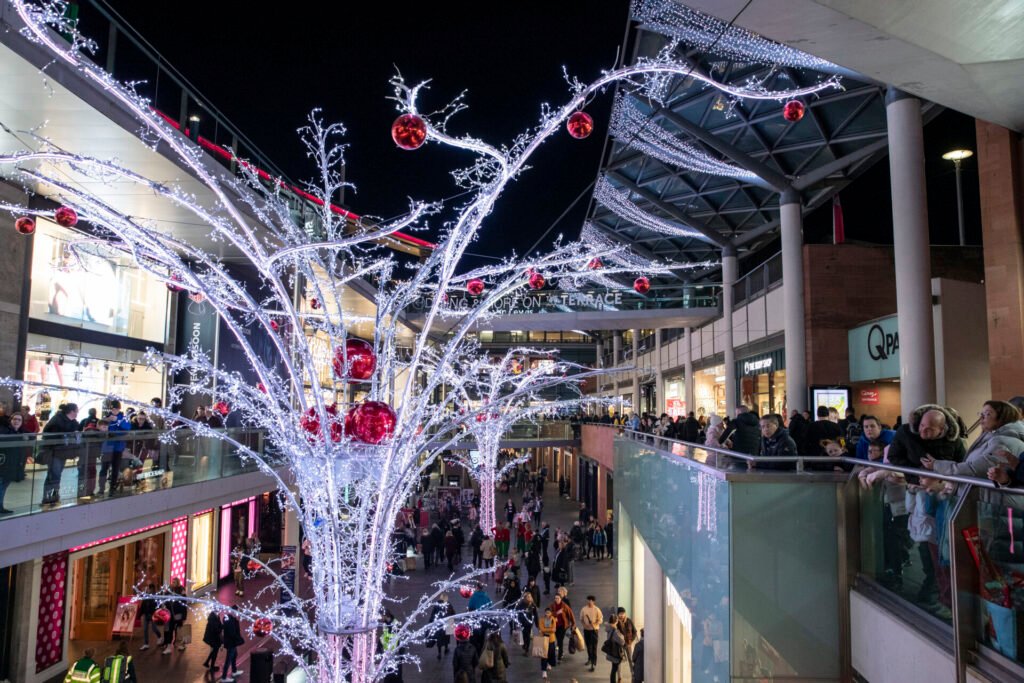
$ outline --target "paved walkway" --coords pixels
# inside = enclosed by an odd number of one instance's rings
[[[574,565],[574,585],[569,586],[569,598],[578,616],[580,608],[586,604],[585,595],[593,594],[606,617],[615,606],[616,577],[614,561],[585,560]],[[596,671],[592,673],[587,668],[585,651],[570,655],[566,646],[564,660],[550,672],[548,680],[561,683],[609,680],[610,665],[599,651]],[[453,680],[452,654],[437,660],[436,651],[423,646],[418,653],[422,658],[421,671],[410,665],[404,666],[403,683],[446,683]],[[557,487],[547,486],[545,490],[545,515],[542,521],[548,521],[552,529],[552,539],[557,528],[568,530],[577,517],[578,503],[557,498]],[[521,649],[510,641],[507,627],[502,634],[509,650],[510,662],[507,675],[509,683],[541,680],[540,660],[523,655]],[[447,569],[444,565],[424,573],[421,565],[417,571],[408,574],[409,580],[400,584],[403,594],[416,597],[426,592],[432,582],[447,575]],[[468,601],[456,594],[448,596],[457,612],[466,611]],[[541,611],[550,603],[552,595],[543,595],[543,583],[541,580],[542,598]],[[622,681],[631,681],[628,669],[624,663]],[[491,597],[496,598],[492,583]]]

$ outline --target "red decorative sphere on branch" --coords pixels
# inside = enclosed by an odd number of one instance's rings
[[[391,134],[394,141],[399,148],[406,150],[415,150],[424,144],[427,136],[427,127],[425,121],[420,117],[414,114],[403,114],[396,119],[391,128]]]
[[[253,560],[249,560],[247,564],[247,569],[251,572],[255,572],[261,569],[261,565],[257,561]]]
[[[264,637],[270,634],[273,629],[273,625],[270,619],[265,617],[257,619],[253,624],[253,632],[256,637]]]
[[[393,435],[397,421],[397,417],[393,409],[384,402],[376,401],[366,401],[351,409],[352,435],[358,440],[371,445],[377,445],[387,440]],[[346,415],[346,424],[349,419]]]
[[[55,222],[59,225],[67,228],[75,226],[79,220],[75,210],[66,206],[62,206],[55,211],[54,218]]]
[[[459,594],[464,598],[470,598],[474,592],[472,587],[468,585],[462,585],[459,589]]]
[[[591,270],[598,270],[603,268],[603,262],[600,257],[596,257],[588,261],[587,268]]]
[[[311,297],[309,300],[309,305],[312,310],[317,310],[321,308],[321,304],[317,298]]]
[[[635,279],[633,286],[634,290],[640,294],[644,294],[648,293],[651,287],[649,279],[646,277],[642,276]]]
[[[797,122],[803,118],[805,111],[805,105],[798,100],[792,100],[785,103],[783,107],[783,116],[785,120],[792,122]]]
[[[593,132],[594,126],[592,117],[588,114],[582,111],[577,111],[568,118],[567,123],[567,129],[572,138],[581,139],[587,138]]]
[[[278,322],[274,320],[270,320],[270,327],[273,332],[278,332],[280,328],[280,326]]]
[[[530,274],[528,282],[531,289],[536,290],[542,289],[545,285],[546,281],[543,275],[534,271],[532,274]]]
[[[376,357],[372,345],[364,340],[352,337],[347,339],[344,348],[336,347],[333,362],[334,376],[351,381],[365,381],[370,379],[376,367]]]
[[[485,286],[483,281],[477,278],[475,278],[468,281],[466,287],[468,293],[474,296],[478,296],[483,293]]]
[[[15,228],[20,234],[27,235],[31,235],[36,230],[36,222],[32,217],[22,216],[15,221]]]
[[[472,634],[472,631],[469,625],[461,623],[455,626],[454,633],[456,640],[461,642],[468,641]]]
[[[185,288],[178,283],[182,283],[182,277],[176,273],[172,273],[168,281],[165,282],[166,288],[172,293],[178,293],[184,291]]]

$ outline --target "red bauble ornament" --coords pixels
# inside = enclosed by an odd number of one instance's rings
[[[483,293],[485,286],[482,280],[475,278],[468,281],[466,287],[468,293],[474,296],[478,296]]]
[[[641,294],[645,294],[649,291],[651,287],[649,279],[646,277],[642,276],[635,279],[633,286],[634,290]]]
[[[75,226],[78,221],[78,216],[74,209],[66,206],[62,206],[55,211],[54,219],[57,224],[63,227],[69,228]]]
[[[310,407],[300,420],[300,427],[307,432],[310,441],[316,441],[320,439],[320,421],[315,407]],[[325,410],[328,416],[330,433],[332,441],[337,442],[341,440],[341,424],[337,418],[337,403],[326,406]]]
[[[280,328],[280,327],[279,323],[274,320],[270,320],[270,327],[273,332],[278,332]]]
[[[373,373],[376,365],[376,357],[372,345],[364,340],[356,338],[347,338],[344,349],[340,347],[336,348],[333,361],[333,370],[336,377],[353,381],[364,381],[369,380]],[[348,368],[346,372],[346,356]]]
[[[254,560],[248,560],[247,567],[250,572],[254,572],[259,571],[261,567],[259,563]]]
[[[213,407],[215,411],[219,412],[222,416],[226,416],[230,412],[230,408],[228,404],[223,401],[219,401]]]
[[[161,608],[156,610],[153,614],[152,619],[153,623],[160,625],[166,624],[170,621],[171,617],[170,613],[166,608]]]
[[[567,129],[570,135],[577,139],[583,139],[587,137],[592,133],[594,126],[592,117],[586,113],[578,110],[567,119]]]
[[[351,410],[352,434],[358,440],[368,444],[375,445],[379,444],[390,438],[394,432],[397,417],[393,409],[384,402],[376,401],[366,401],[356,406]]]
[[[597,270],[603,268],[603,262],[601,258],[597,257],[591,259],[587,265],[588,269],[593,270]]]
[[[173,293],[178,293],[184,291],[185,288],[178,283],[182,282],[181,276],[176,273],[172,273],[168,281],[165,282],[165,285],[168,290]]]
[[[457,641],[468,641],[471,636],[472,631],[469,625],[461,623],[454,628],[454,634]]]
[[[24,235],[29,235],[35,232],[36,224],[35,220],[31,217],[24,216],[18,218],[15,222],[15,227],[18,232]]]
[[[534,271],[529,277],[528,283],[530,288],[534,290],[542,289],[545,285],[546,281],[543,275]]]
[[[801,120],[805,112],[805,105],[798,100],[792,100],[784,103],[782,114],[787,121],[794,122]]]
[[[261,382],[260,381],[257,385],[257,389],[261,392],[266,394],[268,391],[265,385]]]
[[[253,632],[256,637],[264,637],[268,635],[272,632],[273,628],[272,622],[269,618],[263,617],[257,619],[253,624]]]
[[[459,588],[459,592],[462,597],[467,599],[471,597],[474,592],[472,586],[464,585]]]
[[[427,136],[427,127],[425,121],[420,117],[414,114],[403,114],[396,119],[391,128],[391,135],[397,146],[405,150],[415,150],[424,144]]]
[[[205,295],[201,292],[190,292],[188,296],[190,300],[198,304],[204,303],[205,299]]]
[[[310,309],[314,310],[318,310],[321,306],[321,305],[318,299],[312,296],[309,300]]]

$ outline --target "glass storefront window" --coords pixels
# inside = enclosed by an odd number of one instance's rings
[[[161,343],[165,342],[169,293],[164,282],[134,265],[132,260],[98,244],[80,245],[73,250],[68,246],[81,236],[44,220],[39,220],[34,242],[29,317],[67,325]]]
[[[136,362],[141,354],[97,345],[81,344],[74,347],[68,341],[29,334],[24,377],[29,382],[52,385],[60,388],[31,388],[26,390],[26,402],[37,414],[47,417],[62,403],[71,402],[78,404],[81,418],[85,416],[91,407],[101,412],[104,395],[113,394],[142,403],[148,403],[151,398],[163,396],[164,373]]]
[[[714,413],[720,416],[725,416],[725,365],[721,365],[694,372],[694,378],[696,411],[698,417],[702,416],[707,417]]]
[[[214,521],[214,515],[213,510],[205,513],[194,516],[192,522],[192,532],[189,540],[191,560],[188,564],[191,590],[195,591],[210,585],[213,581],[213,562],[214,554],[213,547],[214,537],[213,533]]]

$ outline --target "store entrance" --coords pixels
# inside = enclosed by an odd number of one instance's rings
[[[118,604],[136,594],[136,587],[143,591],[151,583],[160,587],[163,583],[164,534],[157,534],[140,540],[102,550],[74,560],[72,567],[71,625],[70,636],[72,640],[98,641],[111,639],[113,626]]]

